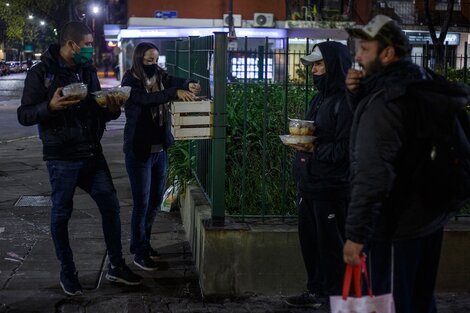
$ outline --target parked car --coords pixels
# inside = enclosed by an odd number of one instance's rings
[[[10,69],[8,64],[4,61],[0,61],[0,76],[2,76],[10,74]]]
[[[17,73],[21,72],[21,66],[20,62],[16,61],[6,61],[6,62],[9,66],[11,74],[12,73]]]

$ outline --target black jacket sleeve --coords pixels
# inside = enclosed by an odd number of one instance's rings
[[[17,110],[17,117],[20,124],[25,126],[29,126],[49,121],[59,116],[57,113],[49,111],[48,106],[49,101],[48,96],[48,91],[44,84],[45,74],[45,70],[42,69],[42,65],[38,65],[29,70],[26,77],[20,106]]]
[[[379,96],[375,101],[369,104],[361,115],[356,112],[351,141],[352,146],[351,167],[351,197],[346,224],[346,237],[354,242],[361,243],[367,242],[372,236],[377,218],[383,207],[383,203],[388,198],[396,177],[394,165],[404,137],[404,128],[403,117],[398,105],[391,103],[385,103]],[[360,104],[357,110],[361,110]]]
[[[176,91],[179,89],[188,89],[189,83],[187,80],[180,78],[173,77],[169,75],[163,75],[163,84],[165,88],[164,90],[150,93],[148,93],[139,80],[134,77],[130,72],[127,72],[122,81],[122,86],[129,86],[132,88],[129,100],[134,103],[137,103],[145,107],[147,106],[152,107],[164,103],[172,101],[176,99]]]

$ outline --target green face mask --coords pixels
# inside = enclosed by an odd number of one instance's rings
[[[78,53],[74,53],[73,55],[73,59],[76,64],[83,64],[88,62],[91,61],[93,54],[93,47],[81,47]]]

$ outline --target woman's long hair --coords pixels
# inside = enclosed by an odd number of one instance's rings
[[[135,48],[133,53],[132,62],[131,73],[133,73],[140,81],[144,82],[147,78],[144,71],[143,66],[143,62],[144,56],[146,51],[150,49],[156,49],[159,53],[159,50],[155,44],[148,42],[140,42]]]

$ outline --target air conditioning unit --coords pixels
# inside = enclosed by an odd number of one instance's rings
[[[233,22],[234,26],[237,27],[241,27],[242,25],[242,15],[240,14],[232,14]],[[223,21],[224,27],[228,27],[229,25],[229,16],[228,14],[224,14],[223,17]]]
[[[274,25],[274,14],[270,13],[254,13],[254,19],[253,26],[256,27],[273,27]]]

